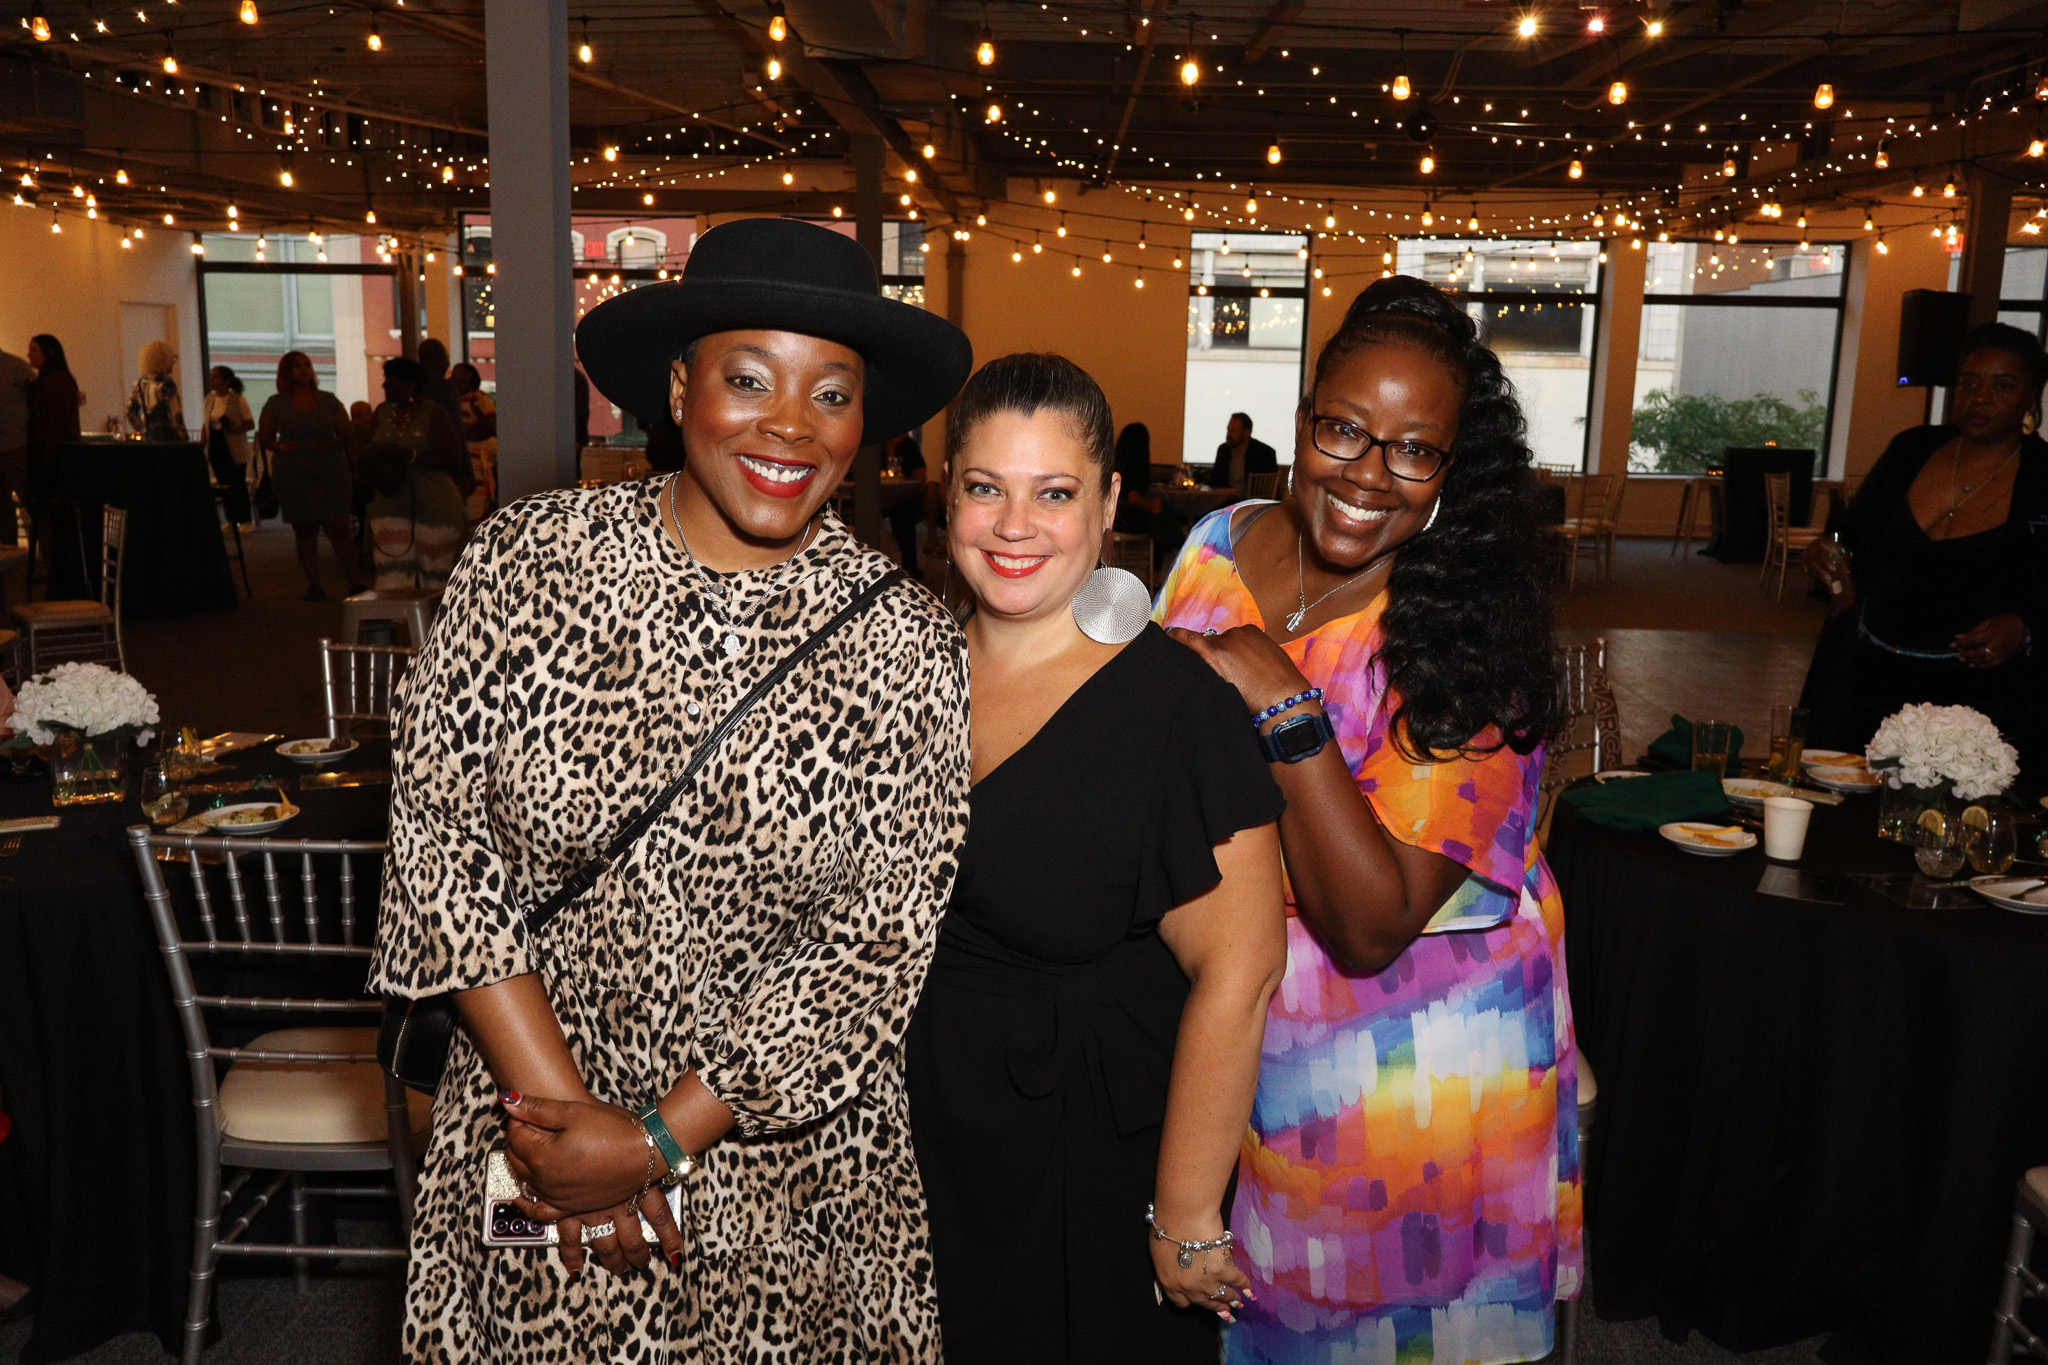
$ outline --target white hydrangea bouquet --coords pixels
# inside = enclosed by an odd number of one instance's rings
[[[28,680],[17,693],[11,723],[18,734],[10,743],[15,747],[54,745],[62,732],[71,731],[93,738],[110,735],[148,745],[160,718],[156,698],[133,677],[97,663],[66,662]]]
[[[1915,703],[1907,705],[1883,721],[1865,749],[1870,769],[1886,777],[1891,787],[1948,788],[1965,801],[2002,794],[2017,778],[2017,755],[1987,716],[1970,707]]]

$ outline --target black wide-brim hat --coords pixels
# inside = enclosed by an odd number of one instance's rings
[[[640,286],[589,310],[576,328],[576,352],[593,387],[647,424],[663,420],[668,410],[671,366],[691,343],[706,335],[739,329],[788,331],[835,341],[861,354],[865,363],[863,444],[873,444],[911,430],[938,413],[959,391],[972,370],[972,345],[962,330],[942,317],[882,295],[874,262],[856,240],[826,227],[791,219],[759,218],[731,221],[707,231],[692,248],[680,280]]]

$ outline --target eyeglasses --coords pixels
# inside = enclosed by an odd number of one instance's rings
[[[1358,461],[1375,447],[1381,449],[1388,472],[1395,477],[1409,481],[1426,481],[1433,477],[1448,458],[1447,452],[1419,441],[1379,439],[1346,420],[1332,417],[1315,417],[1312,426],[1312,442],[1319,451],[1330,458],[1344,462]]]

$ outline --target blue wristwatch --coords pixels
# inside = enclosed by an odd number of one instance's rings
[[[1271,731],[1259,736],[1260,747],[1268,762],[1298,763],[1319,754],[1325,746],[1336,739],[1334,729],[1326,714],[1315,712],[1293,717],[1273,727]]]

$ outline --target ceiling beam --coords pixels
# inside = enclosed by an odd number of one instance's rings
[[[1305,0],[1275,0],[1245,46],[1244,59],[1247,64],[1259,61],[1272,46],[1282,29],[1297,18],[1305,7]]]

